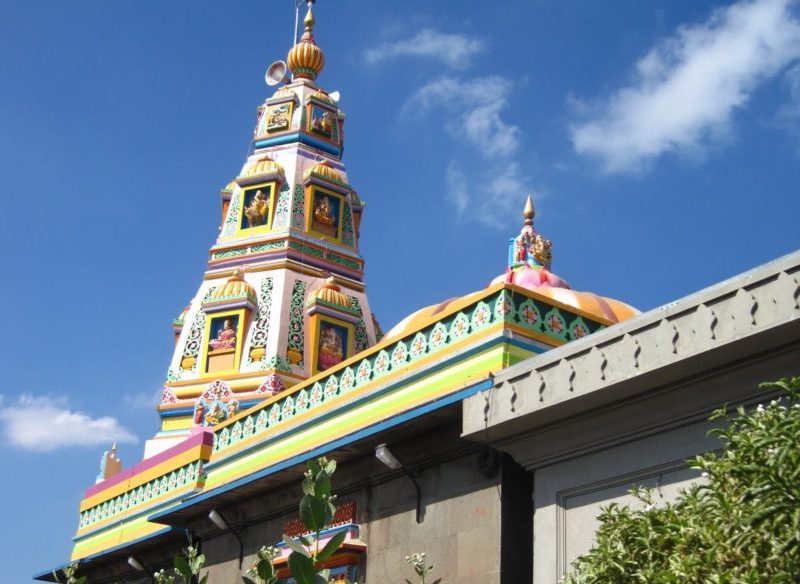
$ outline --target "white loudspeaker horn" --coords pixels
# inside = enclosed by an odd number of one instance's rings
[[[265,81],[267,85],[274,86],[280,83],[287,81],[288,77],[287,73],[288,69],[287,64],[283,61],[275,61],[267,70],[265,76]]]
[[[331,99],[336,103],[338,103],[340,99],[341,96],[339,91],[334,91],[328,94]]]

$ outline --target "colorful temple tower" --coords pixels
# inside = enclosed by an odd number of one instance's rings
[[[302,37],[289,53],[287,61],[293,77],[258,107],[251,152],[237,177],[221,191],[222,218],[218,237],[210,252],[207,270],[196,294],[174,323],[175,349],[158,409],[163,423],[160,432],[146,444],[145,457],[150,457],[185,439],[193,428],[217,424],[256,403],[334,365],[374,344],[380,335],[364,291],[364,263],[358,248],[359,230],[364,204],[348,181],[342,158],[345,117],[333,97],[315,83],[325,63],[324,53],[313,38],[314,16],[309,6]]]
[[[509,240],[507,268],[484,289],[416,311],[382,336],[365,294],[364,265],[358,246],[363,203],[348,181],[342,159],[344,115],[333,96],[315,84],[325,57],[313,37],[314,18],[310,2],[304,32],[286,59],[293,76],[259,107],[251,152],[237,177],[221,191],[222,220],[199,291],[173,323],[175,348],[158,410],[162,427],[146,445],[143,460],[124,470],[114,451],[104,456],[101,474],[82,499],[72,558],[85,573],[102,573],[104,578],[125,578],[130,557],[145,557],[163,563],[165,553],[185,546],[185,532],[204,533],[210,512],[222,507],[250,525],[241,501],[287,487],[307,459],[325,454],[344,462],[368,458],[378,442],[416,435],[418,429],[458,424],[460,401],[491,388],[494,374],[509,366],[622,321],[636,313],[628,304],[574,289],[551,271],[552,244],[534,228],[534,208],[529,196],[524,210],[522,230]],[[340,567],[363,566],[369,543],[358,538],[366,497],[354,492],[342,505],[341,529],[348,531],[348,554],[332,559]],[[294,516],[275,535],[304,533]],[[431,450],[451,446],[440,441],[431,444]],[[219,567],[220,581],[234,581]],[[251,549],[277,541],[258,541]],[[52,581],[49,571],[38,578]]]

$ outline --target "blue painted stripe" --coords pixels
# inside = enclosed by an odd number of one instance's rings
[[[318,149],[335,156],[340,157],[342,152],[341,148],[309,135],[302,132],[296,132],[260,140],[256,140],[253,144],[255,149],[259,149],[279,145],[294,143],[298,142]]]
[[[149,516],[147,521],[156,522],[170,514],[190,507],[196,504],[276,473],[306,461],[326,454],[349,444],[404,423],[408,421],[460,401],[481,391],[490,389],[493,384],[493,380],[484,380],[464,389],[389,419],[319,447],[300,455],[296,456],[212,490],[189,498],[175,507]]]

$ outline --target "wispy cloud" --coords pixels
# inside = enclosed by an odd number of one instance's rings
[[[23,450],[38,452],[46,452],[74,446],[83,446],[110,445],[111,442],[134,443],[138,441],[135,435],[122,426],[116,418],[106,416],[95,418],[81,412],[71,410],[65,397],[38,397],[23,393],[16,401],[10,402],[0,399],[0,421],[3,425],[7,442]]]
[[[375,63],[396,57],[411,56],[429,58],[442,62],[447,66],[456,69],[464,69],[469,65],[473,56],[484,50],[485,45],[482,40],[468,36],[464,34],[440,32],[432,29],[423,29],[410,38],[382,44],[365,51],[365,59],[370,63]]]
[[[517,148],[521,132],[518,127],[503,120],[500,113],[508,106],[508,97],[513,87],[511,81],[499,76],[488,76],[465,80],[449,77],[434,80],[415,91],[403,107],[403,113],[422,115],[437,107],[449,112],[456,111],[460,113],[447,121],[448,128],[452,133],[464,137],[479,149],[480,154],[487,158],[511,155]]]
[[[462,217],[478,221],[491,226],[501,227],[508,212],[518,206],[524,194],[528,192],[527,183],[515,158],[522,136],[521,128],[503,119],[503,113],[509,104],[509,97],[514,87],[511,81],[498,75],[466,79],[446,77],[432,81],[416,90],[404,104],[402,111],[404,117],[413,116],[422,117],[435,110],[442,113],[444,126],[449,133],[464,140],[486,164],[481,166],[479,176],[475,168],[451,159],[445,173],[445,181],[448,198]]]
[[[139,409],[154,409],[161,402],[161,389],[150,391],[145,391],[134,394],[123,394],[123,404],[127,406]]]
[[[636,64],[635,81],[594,106],[595,114],[570,128],[574,147],[578,153],[597,157],[607,172],[627,172],[639,170],[647,163],[666,153],[695,152],[704,148],[729,131],[733,112],[745,106],[753,91],[763,82],[779,73],[800,56],[800,23],[793,13],[797,5],[795,0],[743,0],[723,9],[716,10],[705,23],[679,28],[673,36],[657,45]]]

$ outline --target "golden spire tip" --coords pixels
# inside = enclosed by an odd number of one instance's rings
[[[313,0],[308,1],[308,10],[304,19],[305,32],[311,32],[315,23],[315,19],[312,10]]]
[[[535,214],[535,210],[533,204],[531,195],[529,194],[527,198],[525,206],[523,212],[523,216],[526,225],[531,225]]]

